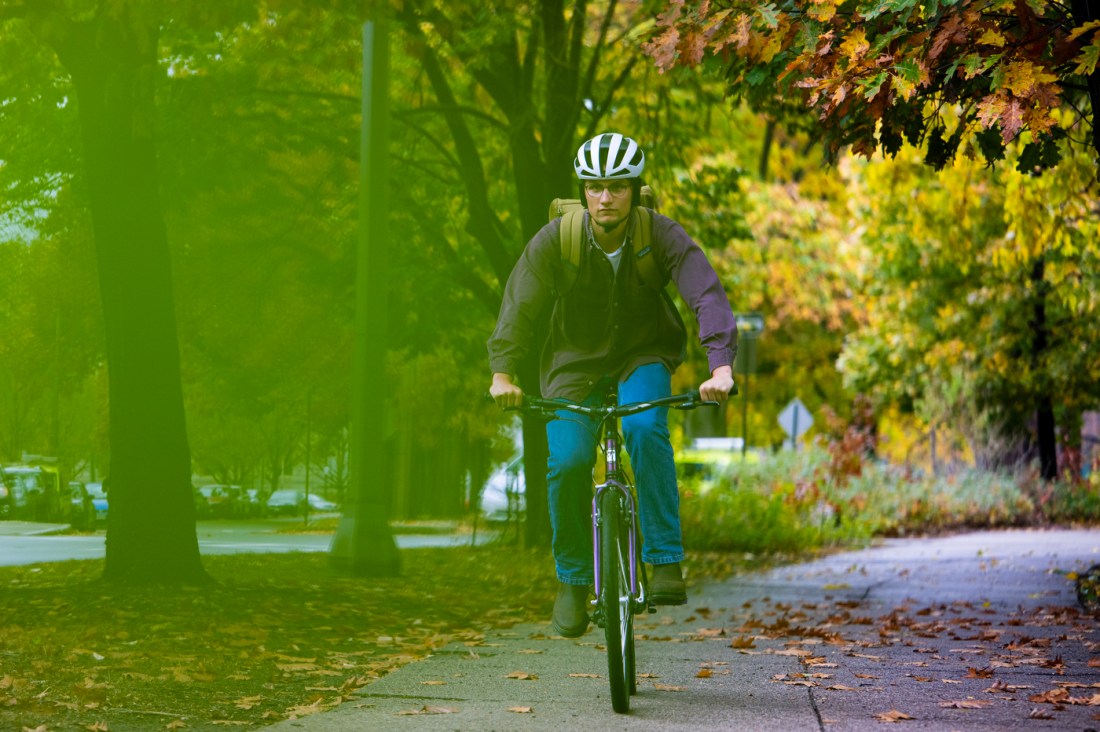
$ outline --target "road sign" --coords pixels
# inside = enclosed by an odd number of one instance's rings
[[[778,418],[779,424],[791,439],[791,443],[797,450],[797,441],[813,424],[812,415],[802,402],[796,397],[783,409]]]

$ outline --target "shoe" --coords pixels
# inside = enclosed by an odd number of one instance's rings
[[[572,585],[561,583],[554,606],[552,620],[552,629],[557,633],[567,638],[575,638],[581,636],[587,631],[589,624],[589,617],[587,611],[589,588],[585,585]]]
[[[686,604],[687,600],[685,583],[682,576],[679,562],[670,564],[654,565],[649,587],[650,593],[649,603],[656,605],[679,605]]]

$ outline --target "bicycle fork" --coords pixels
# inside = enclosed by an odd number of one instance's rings
[[[635,613],[647,608],[648,599],[642,596],[642,589],[638,574],[640,563],[638,555],[637,507],[633,492],[623,483],[613,479],[595,486],[596,492],[592,500],[592,543],[595,573],[594,585],[596,599],[592,603],[596,605],[595,621],[597,625],[602,625],[603,620],[598,601],[603,591],[601,553],[603,542],[599,528],[605,520],[603,513],[599,507],[605,493],[609,491],[618,494],[623,503],[623,518],[627,534],[627,564],[629,568],[629,582],[631,606]]]

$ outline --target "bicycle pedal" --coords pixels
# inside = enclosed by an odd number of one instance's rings
[[[657,609],[655,605],[649,604],[647,607],[647,611],[649,614],[653,614],[657,613]]]

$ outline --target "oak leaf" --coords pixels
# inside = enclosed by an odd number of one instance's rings
[[[891,723],[908,720],[914,720],[917,718],[905,713],[895,710],[890,710],[890,711],[877,714],[874,718],[878,721]]]

